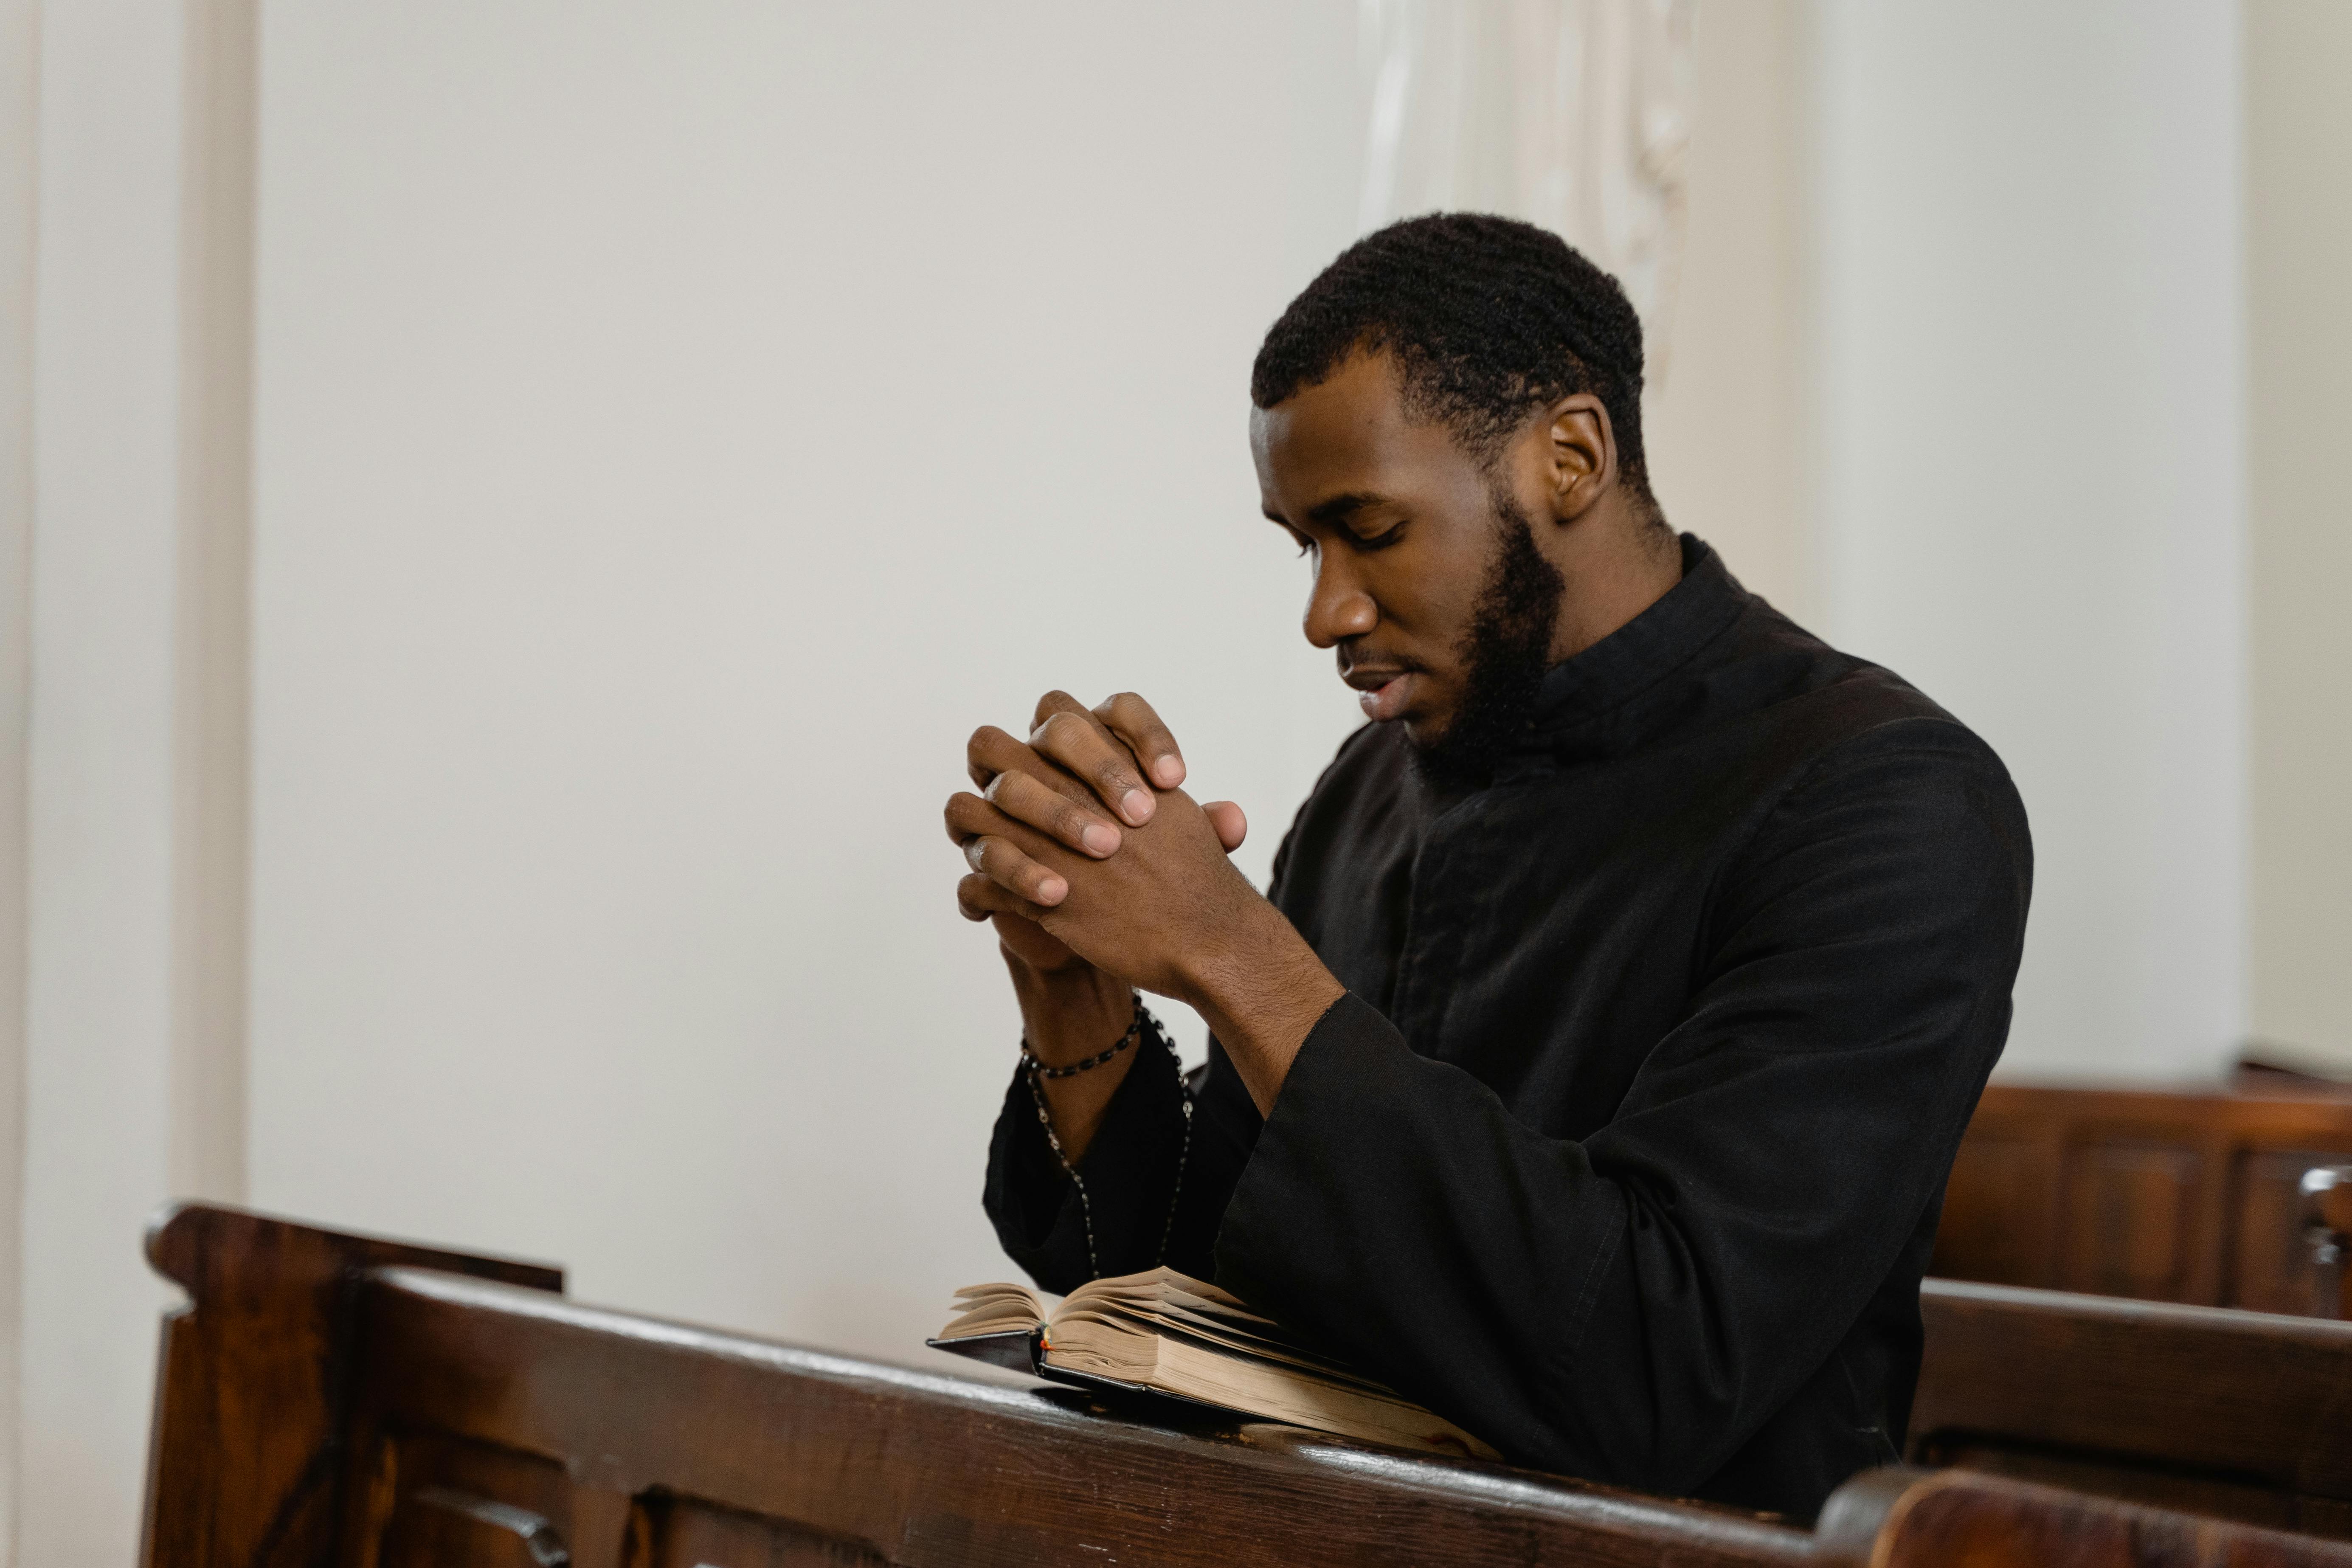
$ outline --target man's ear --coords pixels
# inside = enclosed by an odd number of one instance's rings
[[[1607,412],[1598,396],[1581,392],[1558,401],[1548,409],[1545,424],[1549,479],[1555,517],[1563,523],[1583,514],[1617,481],[1616,450]]]

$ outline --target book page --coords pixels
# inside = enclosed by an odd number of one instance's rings
[[[965,1287],[955,1293],[955,1304],[961,1310],[936,1337],[945,1340],[994,1332],[1026,1331],[1038,1326],[1046,1316],[1038,1294],[1024,1285],[999,1282]]]
[[[1327,1355],[1300,1344],[1275,1321],[1257,1313],[1222,1289],[1164,1268],[1141,1274],[1092,1281],[1073,1291],[1052,1313],[1047,1332],[1049,1349],[1056,1341],[1098,1348],[1102,1341],[1085,1327],[1093,1323],[1128,1334],[1139,1330],[1186,1341],[1220,1353],[1271,1363],[1388,1397],[1395,1397],[1386,1387]]]
[[[1047,1312],[1036,1291],[1004,1282],[971,1286],[955,1293],[961,1311],[938,1338],[953,1341],[1045,1327],[1043,1363],[1071,1373],[1160,1390],[1245,1414],[1370,1440],[1441,1452],[1494,1457],[1494,1450],[1464,1431],[1375,1382],[1296,1342],[1276,1323],[1216,1287],[1163,1268],[1143,1273],[1087,1282]]]

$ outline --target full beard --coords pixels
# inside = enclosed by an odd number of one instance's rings
[[[1442,734],[1412,748],[1416,769],[1436,792],[1445,795],[1486,787],[1519,740],[1551,659],[1550,651],[1566,585],[1564,577],[1538,550],[1531,520],[1511,497],[1499,494],[1494,499],[1499,542],[1481,586],[1471,623],[1458,645],[1465,668],[1464,697]]]

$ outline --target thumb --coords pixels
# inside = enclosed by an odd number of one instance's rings
[[[1202,808],[1225,851],[1229,854],[1240,847],[1245,838],[1247,828],[1245,815],[1238,804],[1230,800],[1207,803]]]

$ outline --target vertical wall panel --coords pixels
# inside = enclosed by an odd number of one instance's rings
[[[168,1193],[172,939],[179,285],[183,6],[163,0],[97,0],[45,8],[42,45],[36,376],[37,498],[32,584],[33,672],[23,1392],[23,1502],[17,1542],[22,1563],[113,1568],[134,1556],[155,1321],[168,1293],[148,1272],[135,1243],[144,1217]]]
[[[1654,489],[1672,524],[1706,538],[1743,583],[1810,627],[1819,627],[1822,604],[1816,519],[1808,486],[1806,160],[1807,7],[1802,0],[1702,0],[1693,23],[1693,110],[1685,242],[1668,342],[1654,360],[1644,411],[1644,436]]]
[[[2328,0],[2250,0],[2247,10],[2248,269],[2252,573],[2252,1025],[2270,1057],[2352,1073],[2352,814],[2344,805],[2352,771],[2352,617],[2345,614],[2343,584],[2352,580],[2352,492],[2347,492],[2345,457],[2352,424],[2352,8]]]
[[[45,8],[38,35],[36,240],[32,308],[33,482],[28,616],[29,680],[23,1234],[20,1561],[45,1564],[120,1564],[136,1552],[155,1331],[169,1291],[147,1271],[139,1243],[146,1219],[170,1196],[241,1196],[246,567],[244,544],[251,329],[252,11],[248,0],[94,0]]]
[[[235,1202],[244,1198],[249,771],[250,508],[257,84],[255,0],[205,0],[187,8],[181,222],[180,473],[174,702],[174,936],[171,1183],[175,1196]]]
[[[27,910],[26,801],[30,683],[29,582],[33,525],[33,382],[34,265],[37,237],[38,18],[37,0],[0,0],[0,1565],[12,1563],[17,1504],[21,1330],[26,921]]]

